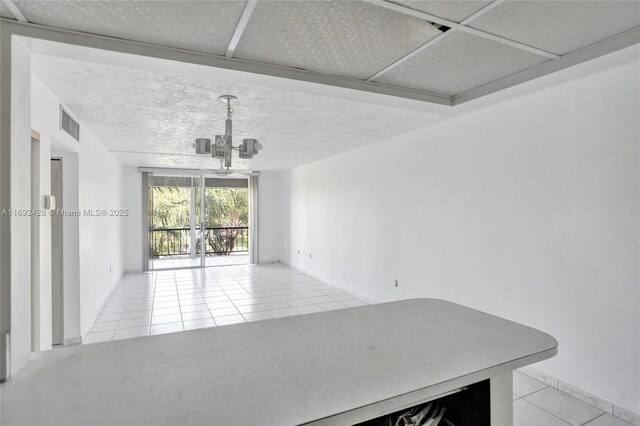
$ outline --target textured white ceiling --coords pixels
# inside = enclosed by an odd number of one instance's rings
[[[470,0],[472,1],[458,0],[453,1],[449,0],[442,1],[436,0],[396,0],[395,2],[436,16],[454,21],[459,22],[470,16],[474,13],[491,3],[491,1]]]
[[[9,18],[14,19],[15,19],[14,17],[8,9],[3,3],[0,3],[0,16]]]
[[[234,54],[238,58],[289,66],[325,73],[364,79],[368,78],[398,59],[442,33],[426,21],[385,9],[371,4],[353,1],[275,1],[271,2],[259,2]]]
[[[219,162],[209,157],[195,156],[191,145],[196,137],[211,137],[224,132],[225,105],[218,100],[219,95],[230,93],[240,97],[234,108],[234,137],[236,145],[242,138],[256,138],[264,144],[264,150],[252,160],[244,161],[234,158],[234,168],[261,170],[286,169],[362,146],[433,123],[442,118],[433,114],[308,94],[200,79],[187,78],[175,75],[39,55],[33,55],[33,70],[81,122],[84,127],[96,137],[125,164],[140,166],[200,168],[218,168]]]
[[[470,26],[557,54],[565,54],[633,28],[640,25],[640,1],[635,0],[627,1],[600,1],[557,0],[553,1],[507,1],[471,23]]]
[[[193,1],[189,0],[173,1],[101,1],[13,0],[30,22],[37,23],[79,31],[180,48],[200,51],[217,54],[224,54],[245,4],[245,1]]]
[[[449,95],[456,95],[479,86],[546,61],[548,59],[495,42],[466,34],[461,32],[453,32],[431,48],[424,51],[379,77],[375,81],[399,86],[416,88],[427,91]]]

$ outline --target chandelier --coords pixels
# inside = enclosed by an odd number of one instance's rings
[[[219,99],[227,104],[227,118],[225,121],[225,135],[216,135],[213,144],[209,138],[198,138],[192,146],[195,150],[196,154],[209,155],[214,158],[219,158],[221,165],[220,170],[230,170],[232,163],[232,154],[233,150],[238,150],[240,159],[250,159],[259,152],[263,147],[256,139],[243,139],[243,143],[234,148],[232,141],[232,120],[233,110],[231,106],[231,100],[237,100],[237,97],[230,95],[222,95]]]

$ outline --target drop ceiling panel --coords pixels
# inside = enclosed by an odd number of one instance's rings
[[[14,17],[9,10],[4,4],[5,3],[0,3],[0,16],[8,18],[15,19]]]
[[[79,31],[180,48],[223,55],[244,7],[244,1],[109,1],[29,1],[19,0],[15,2],[30,22]]]
[[[403,4],[414,9],[428,13],[436,16],[454,21],[459,22],[470,16],[479,10],[491,3],[491,1],[462,1],[464,0],[457,1],[447,0],[449,1],[416,0],[397,0],[395,3]]]
[[[502,44],[457,31],[447,35],[435,45],[392,69],[374,81],[378,82],[453,96],[487,83],[549,60],[548,59]]]
[[[507,1],[471,23],[470,26],[554,53],[562,55],[615,35],[640,25],[640,1],[607,1],[559,0],[557,1]]]
[[[441,32],[425,21],[366,3],[353,1],[274,1],[270,2],[259,2],[240,41],[234,57],[280,65],[296,67],[323,73],[365,79],[370,77],[391,63],[438,35]]]

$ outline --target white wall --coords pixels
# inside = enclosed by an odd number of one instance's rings
[[[79,221],[80,239],[79,243],[80,253],[80,311],[81,329],[84,336],[88,332],[104,303],[124,273],[124,252],[123,229],[125,221],[125,216],[111,216],[111,211],[123,209],[123,168],[119,161],[112,155],[88,132],[82,130],[81,122],[81,145],[79,157],[79,205],[81,210],[106,211],[109,216],[99,216],[81,215]]]
[[[464,115],[414,132],[292,170],[284,182],[289,190],[289,229],[287,259],[291,265],[377,302],[416,297],[443,298],[547,331],[559,340],[559,356],[535,366],[541,371],[633,411],[640,412],[640,295],[638,218],[640,214],[640,64],[636,62],[580,80]],[[393,287],[393,279],[399,279],[399,288]]]
[[[61,102],[49,88],[35,75],[31,75],[31,127],[40,133],[40,189],[41,195],[51,194],[50,171],[50,162],[52,157],[61,157],[63,162],[63,209],[68,210],[79,210],[78,179],[79,168],[78,163],[80,143],[59,128],[59,107]],[[79,218],[75,216],[63,217],[63,270],[64,336],[66,342],[78,342],[81,335],[80,327],[79,250]],[[40,350],[50,349],[51,345],[52,282],[51,277],[51,217],[47,216],[40,219],[40,252],[39,261],[41,298],[40,296]]]
[[[10,162],[10,209],[27,210],[31,208],[31,175],[30,88],[31,60],[29,50],[18,40],[14,38],[11,42],[11,139]],[[11,308],[11,353],[10,366],[12,375],[18,372],[30,359],[31,347],[31,220],[29,216],[13,215],[10,219],[11,236],[10,240]]]
[[[59,99],[35,75],[31,75],[31,128],[40,133],[39,149],[40,153],[40,202],[42,207],[42,196],[51,194],[51,156],[63,157],[63,196],[65,209],[78,209],[77,181],[78,177],[77,155],[79,143],[59,127]],[[35,316],[38,320],[38,326],[35,330],[37,344],[34,350],[46,350],[51,348],[52,336],[52,310],[51,217],[48,215],[39,217],[39,257],[30,260],[39,264],[33,266],[39,271],[38,302],[34,307],[39,311]],[[64,302],[65,306],[64,319],[64,338],[77,341],[80,336],[79,316],[78,237],[78,217],[64,217],[63,222],[63,256]]]
[[[261,172],[259,179],[258,192],[259,259],[260,263],[266,263],[279,262],[282,254],[281,243],[283,241],[282,230],[282,216],[285,210],[284,197],[284,189],[283,180],[286,172]]]
[[[129,210],[129,215],[125,217],[123,222],[124,240],[124,270],[133,272],[142,270],[142,228],[141,209],[142,205],[141,196],[141,174],[136,167],[124,167],[123,182],[123,207]]]
[[[124,196],[123,167],[86,128],[80,120],[80,142],[76,141],[67,134],[59,129],[59,106],[61,102],[49,88],[45,86],[37,76],[32,76],[32,127],[41,133],[41,154],[44,164],[48,166],[52,155],[63,157],[64,210],[76,210],[81,214],[76,217],[65,217],[63,234],[64,264],[65,341],[75,341],[88,332],[102,306],[124,272],[124,228],[125,218],[121,216],[93,216],[87,213],[105,209],[108,214],[124,207]],[[50,238],[42,242],[41,259],[51,259]],[[40,174],[47,180],[42,188],[50,188],[50,173],[48,168]],[[43,276],[41,284],[51,286],[50,268],[48,275]],[[47,326],[51,329],[49,312]]]

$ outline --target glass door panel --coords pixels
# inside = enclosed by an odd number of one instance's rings
[[[204,266],[220,266],[227,265],[248,264],[248,244],[249,240],[248,215],[248,192],[246,181],[241,179],[227,180],[212,178],[206,178],[206,186],[204,190],[205,198],[205,216],[204,239],[206,248],[204,262]]]
[[[198,195],[195,186],[200,184],[200,178],[196,177],[174,176],[160,176],[154,175],[150,177],[149,196],[149,231],[148,235],[149,253],[149,269],[154,270],[196,267],[202,266],[202,261],[197,249],[197,222],[195,218],[195,209]]]
[[[247,264],[249,259],[249,207],[248,180],[244,178],[238,179],[228,179],[213,177],[202,178],[198,176],[163,176],[153,174],[149,179],[149,231],[148,235],[149,253],[149,270],[154,270]]]

